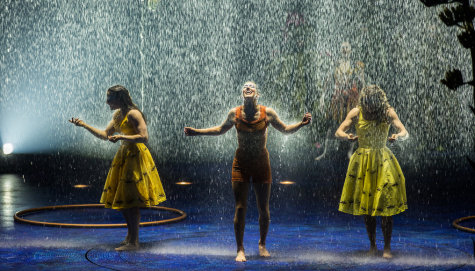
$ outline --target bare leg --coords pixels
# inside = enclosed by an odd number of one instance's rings
[[[125,219],[127,226],[128,230],[126,238],[120,243],[120,247],[121,246],[128,244],[130,241],[130,220],[128,214],[128,212],[124,209],[121,211]]]
[[[327,131],[326,137],[324,143],[324,149],[323,154],[322,154],[314,159],[317,161],[322,160],[325,156],[327,149],[328,144],[331,132],[331,128],[330,127]]]
[[[232,182],[232,187],[235,200],[235,208],[234,227],[235,235],[237,246],[237,256],[235,260],[239,262],[245,262],[246,260],[244,250],[243,242],[245,223],[245,216],[247,209],[247,202],[249,186],[249,182],[238,182],[234,181],[236,182]]]
[[[376,252],[377,251],[376,240],[376,218],[372,216],[368,215],[364,215],[364,219],[367,232],[370,242],[370,249],[368,253],[369,256],[373,256]]]
[[[389,259],[393,257],[390,246],[392,233],[393,225],[393,220],[392,216],[383,216],[381,221],[381,225],[385,243],[384,248],[383,257]]]
[[[266,237],[268,232],[270,221],[269,203],[271,188],[271,183],[253,183],[253,187],[255,192],[258,210],[259,212],[259,225],[260,233],[259,248],[259,252],[261,257],[269,257],[270,255],[266,248]]]
[[[129,224],[128,228],[130,233],[130,238],[129,243],[116,249],[118,251],[125,251],[138,250],[140,246],[139,243],[139,228],[141,216],[140,215],[140,211],[138,207],[133,207],[125,210],[128,212],[129,220]]]

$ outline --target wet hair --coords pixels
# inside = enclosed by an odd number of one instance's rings
[[[141,113],[144,120],[147,125],[147,121],[144,114],[143,113],[138,107],[134,102],[133,104],[132,98],[130,95],[128,90],[124,87],[120,85],[115,85],[117,86],[110,87],[107,91],[118,98],[122,104],[126,109],[126,113],[133,109],[137,110]]]
[[[363,88],[360,94],[359,99],[358,106],[362,109],[363,117],[366,119],[365,115],[366,109],[369,106],[375,108],[376,120],[378,124],[383,123],[381,122],[389,123],[388,117],[387,113],[388,109],[392,108],[389,104],[385,93],[379,86],[375,85],[370,85]]]

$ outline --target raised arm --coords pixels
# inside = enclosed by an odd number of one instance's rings
[[[266,108],[266,111],[269,123],[277,130],[286,135],[294,133],[304,126],[310,124],[312,118],[311,114],[307,112],[304,116],[302,121],[298,123],[291,125],[285,125],[279,118],[277,114],[274,110],[270,108]]]
[[[148,135],[147,126],[143,117],[140,111],[136,110],[130,110],[127,115],[128,120],[133,126],[136,134],[132,135],[117,135],[108,137],[109,141],[114,143],[118,141],[118,140],[122,140],[134,143],[148,143]]]
[[[404,140],[408,138],[408,134],[407,131],[402,123],[399,119],[394,109],[392,108],[391,107],[388,111],[389,120],[391,125],[396,129],[398,133],[396,134],[392,134],[388,139],[391,143],[398,139],[400,140]]]
[[[357,122],[357,118],[360,112],[359,108],[355,108],[350,111],[345,119],[337,130],[335,134],[336,138],[340,139],[339,140],[355,142],[358,138],[358,137],[353,136],[353,134],[346,134],[346,131]]]
[[[114,122],[112,119],[110,122],[107,126],[105,130],[103,131],[86,124],[86,123],[78,118],[72,118],[72,119],[68,121],[76,125],[76,126],[83,127],[96,137],[103,140],[108,140],[108,137],[112,135],[116,132],[114,126]]]
[[[207,135],[216,136],[221,135],[225,133],[231,129],[235,124],[235,117],[236,111],[237,110],[234,109],[230,110],[226,119],[220,126],[213,127],[211,128],[201,129],[197,129],[189,127],[185,127],[184,129],[184,133],[188,136],[198,136]]]

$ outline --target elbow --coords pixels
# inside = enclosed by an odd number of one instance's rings
[[[148,138],[149,140],[148,136],[144,136],[146,137],[143,137],[143,143],[148,143]]]

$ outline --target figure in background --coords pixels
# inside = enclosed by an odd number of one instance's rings
[[[328,142],[333,131],[335,131],[337,125],[342,122],[351,109],[355,108],[358,103],[359,92],[365,85],[364,70],[364,66],[363,62],[359,61],[353,66],[351,62],[351,45],[347,42],[343,42],[341,46],[341,57],[338,61],[337,66],[332,74],[328,76],[324,86],[324,90],[320,99],[319,109],[324,110],[326,96],[325,93],[328,87],[328,83],[333,77],[334,81],[334,86],[329,107],[325,117],[329,120],[328,125],[328,129],[326,135],[323,154],[314,159],[318,161],[325,157],[328,146]],[[348,158],[350,158],[353,152],[354,143],[351,143],[348,152]]]
[[[389,104],[383,90],[375,85],[364,87],[360,95],[358,107],[351,110],[337,131],[335,135],[339,140],[347,140],[353,142],[358,141],[359,147],[352,156],[350,160],[339,206],[340,211],[355,215],[363,215],[367,232],[370,242],[369,254],[373,255],[377,252],[376,241],[376,216],[382,216],[381,225],[385,242],[383,256],[385,258],[392,258],[390,245],[393,226],[393,216],[407,209],[407,203],[404,176],[394,154],[386,146],[386,141],[392,142],[406,139],[408,134],[404,126],[399,119],[394,109]],[[345,132],[355,124],[358,137]],[[388,138],[390,124],[397,130],[397,134],[393,134]]]
[[[69,121],[77,126],[83,127],[98,138],[115,143],[121,140],[121,144],[114,158],[107,177],[100,202],[105,204],[105,207],[121,211],[127,224],[128,232],[125,239],[115,250],[119,251],[139,249],[139,227],[141,217],[139,207],[145,207],[155,205],[166,200],[165,194],[155,165],[148,148],[144,145],[148,140],[147,123],[144,115],[133,101],[128,91],[124,86],[116,85],[107,90],[107,103],[111,110],[115,110],[112,119],[104,131],[90,126],[78,118],[73,118]]]
[[[293,125],[285,125],[279,118],[275,111],[257,103],[259,95],[257,85],[252,82],[246,82],[242,89],[243,105],[230,110],[225,121],[222,125],[206,129],[184,128],[184,133],[188,136],[211,135],[223,135],[235,125],[237,132],[238,145],[232,167],[232,187],[235,200],[235,207],[234,228],[237,246],[237,254],[236,261],[242,262],[246,261],[243,242],[248,193],[251,178],[256,197],[259,216],[259,226],[260,230],[259,251],[261,257],[271,256],[266,248],[266,237],[268,232],[270,219],[269,206],[272,179],[268,152],[266,148],[267,134],[267,128],[269,124],[284,134],[291,134],[296,132],[303,126],[310,124],[312,116],[306,112],[302,121]]]

